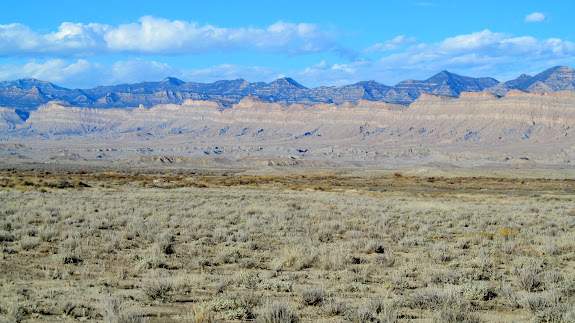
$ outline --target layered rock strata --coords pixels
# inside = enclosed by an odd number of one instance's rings
[[[246,138],[277,139],[304,139],[314,138],[319,141],[330,139],[340,140],[353,138],[360,139],[376,135],[378,141],[400,140],[411,141],[440,140],[444,142],[475,141],[487,141],[495,143],[505,140],[550,140],[554,138],[571,136],[575,128],[575,92],[539,92],[527,93],[512,89],[505,97],[483,92],[463,92],[460,98],[456,98],[424,94],[409,106],[381,102],[363,101],[356,103],[307,105],[271,103],[250,96],[227,109],[217,102],[187,100],[181,105],[168,104],[155,106],[149,109],[142,107],[130,109],[104,109],[69,107],[54,103],[47,104],[32,112],[26,120],[13,109],[0,109],[2,132],[20,136],[35,135],[84,135],[94,133],[147,133],[157,136],[172,134],[187,134],[195,136],[229,138],[240,141]]]

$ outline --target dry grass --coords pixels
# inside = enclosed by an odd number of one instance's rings
[[[330,322],[393,322],[414,320],[445,322],[521,321],[570,322],[575,318],[575,244],[574,181],[559,179],[525,179],[478,177],[418,177],[396,172],[361,176],[340,172],[304,175],[244,175],[237,171],[206,171],[184,174],[91,172],[63,173],[6,172],[0,175],[0,271],[0,321],[29,321],[94,320],[112,322],[205,322],[253,320],[263,322],[321,321]]]

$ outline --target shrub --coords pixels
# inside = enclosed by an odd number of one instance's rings
[[[56,240],[56,239],[59,235],[58,229],[53,227],[46,226],[39,231],[39,235],[41,239],[45,242],[52,242]]]
[[[573,312],[573,309],[569,309],[569,306],[566,304],[559,304],[557,305],[543,308],[538,311],[534,313],[532,321],[537,323],[550,322],[555,322],[560,323],[564,322],[568,323],[575,322],[575,317],[572,316]]]
[[[73,234],[73,235],[61,243],[58,252],[57,256],[62,264],[80,264],[83,260],[81,256],[82,252],[80,245],[80,240],[79,234]]]
[[[104,322],[108,323],[116,322],[119,316],[123,309],[123,300],[117,297],[110,295],[102,298],[101,302],[102,314]]]
[[[6,307],[6,311],[11,317],[14,321],[15,322],[21,322],[30,312],[30,306],[26,303],[16,302],[18,303],[9,303]]]
[[[386,249],[387,249],[383,243],[379,241],[370,241],[367,245],[365,249],[365,252],[369,254],[372,253],[382,254],[385,253]]]
[[[461,294],[451,287],[440,289],[433,287],[417,290],[413,295],[411,299],[410,306],[411,308],[428,309],[435,309],[443,307],[449,307],[457,303],[461,302],[462,299]]]
[[[461,292],[463,297],[467,300],[472,301],[487,301],[497,297],[497,293],[495,288],[493,286],[483,283],[478,284],[474,283],[467,283],[460,285]]]
[[[283,302],[266,303],[260,311],[256,319],[256,322],[263,323],[295,323],[299,321],[299,317],[295,311],[291,309],[289,305],[285,301]]]
[[[349,309],[345,314],[345,319],[350,322],[355,322],[359,323],[370,322],[374,321],[375,319],[373,315],[369,309],[365,307],[359,307],[361,308]]]
[[[435,322],[442,323],[478,323],[483,322],[468,308],[461,308],[456,306],[454,307],[445,307],[440,309],[435,312]]]
[[[382,255],[377,255],[375,258],[375,263],[380,266],[385,267],[393,267],[396,261],[396,257],[394,251],[391,249],[387,249],[386,253]]]
[[[167,278],[161,278],[155,277],[157,278],[151,278],[145,281],[142,288],[146,295],[153,300],[160,299],[165,300],[170,292],[174,289],[173,283],[171,279]]]
[[[498,231],[498,236],[502,238],[503,240],[507,241],[513,239],[515,239],[518,235],[518,233],[516,229],[512,228],[503,228]]]
[[[500,247],[503,252],[507,254],[514,254],[516,250],[518,245],[517,241],[513,240],[506,240],[502,242]]]
[[[217,312],[225,312],[230,319],[251,320],[255,317],[253,309],[259,304],[260,298],[254,294],[250,294],[238,296],[222,296],[214,299],[209,302],[207,309]]]
[[[205,306],[200,305],[196,305],[192,307],[191,311],[186,320],[187,322],[198,323],[213,323],[217,322],[212,312]]]
[[[563,274],[561,272],[554,270],[545,273],[544,276],[546,286],[551,286],[559,283],[564,280]]]
[[[334,316],[338,316],[343,314],[348,310],[348,306],[346,302],[339,299],[335,297],[330,297],[323,301],[323,308],[325,312],[329,315]]]
[[[551,307],[555,307],[559,305],[562,297],[561,293],[555,289],[542,293],[532,293],[525,296],[524,301],[524,306],[533,312],[538,312]]]
[[[161,252],[167,255],[172,254],[175,252],[173,246],[175,239],[174,235],[170,232],[168,231],[164,231],[156,240],[156,242],[157,246]]]
[[[164,253],[159,245],[153,245],[153,246],[144,251],[144,252],[141,256],[139,266],[145,269],[155,269],[160,268],[165,266],[164,261],[165,263],[165,258]]]
[[[14,236],[9,232],[4,230],[0,230],[0,242],[10,242],[14,241]]]
[[[540,286],[541,285],[539,274],[541,267],[531,262],[524,262],[513,268],[513,272],[515,276],[515,280],[517,287],[523,290],[527,291],[531,291]]]
[[[510,306],[514,308],[519,308],[520,306],[518,297],[511,286],[511,285],[506,283],[506,284],[501,285],[498,289],[498,294],[500,295],[508,301]]]
[[[321,304],[325,299],[325,290],[323,287],[317,286],[310,286],[305,288],[299,293],[299,294],[303,303],[310,306],[317,306]]]
[[[348,310],[345,314],[345,318],[347,321],[360,323],[361,322],[377,322],[386,323],[397,322],[397,316],[395,307],[389,303],[385,303],[378,299],[371,299],[358,308],[353,308]]]
[[[455,257],[453,253],[450,249],[448,245],[444,243],[440,243],[442,244],[436,245],[434,246],[431,251],[431,257],[436,260],[439,261],[444,262],[448,262],[454,259]]]
[[[40,245],[40,238],[35,237],[31,237],[26,235],[22,237],[19,244],[20,244],[21,249],[26,251],[34,249],[38,246]]]

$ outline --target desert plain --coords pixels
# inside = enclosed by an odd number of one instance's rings
[[[572,322],[575,318],[575,174],[570,169],[464,168],[426,165],[384,168],[341,166],[214,165],[149,161],[135,164],[63,159],[17,160],[5,158],[0,165],[0,272],[0,322],[66,321],[145,322],[409,322]],[[3,150],[28,149],[18,146],[4,146]]]

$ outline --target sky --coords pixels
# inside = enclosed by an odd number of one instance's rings
[[[234,1],[149,1],[139,0],[59,1],[29,0],[22,3],[11,1],[0,10],[0,80],[13,80],[28,77],[49,81],[64,87],[81,88],[145,81],[158,81],[170,76],[189,82],[213,82],[218,80],[243,78],[251,82],[270,82],[281,77],[291,77],[306,87],[335,86],[370,80],[392,86],[405,79],[426,79],[443,70],[462,75],[476,77],[491,76],[502,82],[513,79],[524,73],[533,75],[553,66],[564,65],[575,67],[575,1],[487,0],[482,1],[460,0],[397,1],[393,0],[365,1],[256,0]]]

